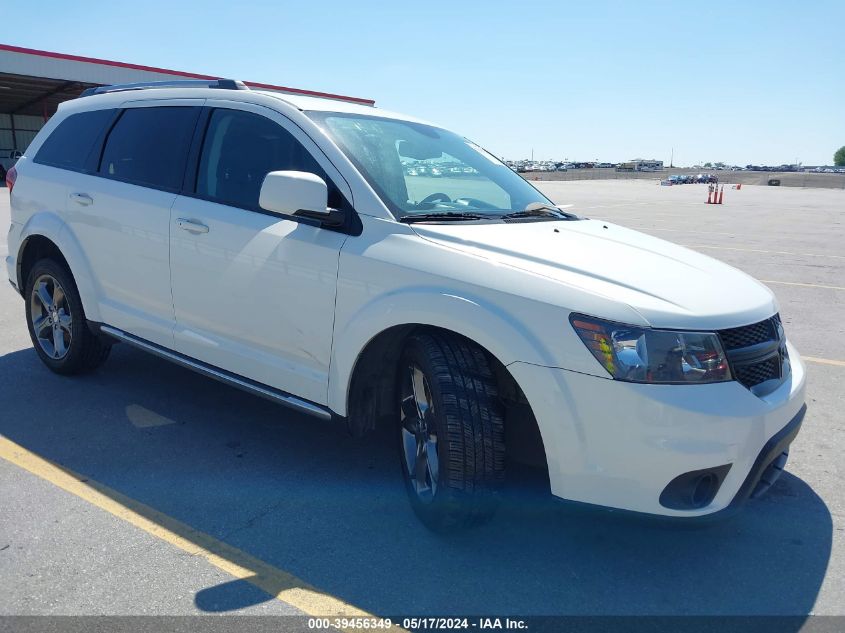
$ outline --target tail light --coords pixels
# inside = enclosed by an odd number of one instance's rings
[[[17,172],[14,166],[7,171],[5,181],[10,194],[11,194],[13,188],[17,177]]]

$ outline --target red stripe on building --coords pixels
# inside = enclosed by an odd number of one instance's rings
[[[165,74],[192,79],[202,79],[207,80],[220,79],[221,77],[200,74],[135,64],[68,54],[52,52],[9,45],[0,44],[0,51],[5,51],[62,60],[72,61]],[[341,100],[371,106],[375,104],[374,100],[329,93],[262,83],[244,81],[246,85],[254,88],[284,91],[293,94]]]

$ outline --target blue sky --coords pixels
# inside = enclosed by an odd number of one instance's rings
[[[845,0],[793,2],[568,2],[462,1],[386,2],[355,1],[191,2],[148,0],[141,2],[38,1],[4,3],[0,41],[9,44],[374,98],[381,107],[417,115],[462,133],[500,156],[562,159],[616,161],[638,157],[668,160],[673,147],[676,165],[718,160],[738,164],[830,164],[834,151],[845,143]]]

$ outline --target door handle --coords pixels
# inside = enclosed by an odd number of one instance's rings
[[[70,199],[74,202],[83,206],[89,206],[93,204],[93,199],[90,195],[83,193],[70,193]]]
[[[176,222],[179,228],[195,234],[209,233],[209,227],[199,221],[182,218],[178,218]]]

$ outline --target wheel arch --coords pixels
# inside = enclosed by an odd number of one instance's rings
[[[438,332],[460,337],[482,350],[488,361],[494,374],[505,417],[505,431],[508,459],[535,466],[548,470],[545,448],[540,428],[525,394],[505,364],[488,348],[462,333],[452,329],[420,323],[404,323],[391,326],[375,334],[366,344],[356,359],[351,372],[347,394],[347,421],[351,434],[361,436],[383,425],[392,424],[398,415],[398,403],[396,399],[396,374],[394,370],[398,365],[407,337],[419,332]]]
[[[543,341],[517,317],[501,307],[483,298],[464,293],[458,294],[453,289],[417,286],[386,293],[373,298],[350,313],[344,310],[344,298],[338,296],[330,366],[327,401],[330,409],[340,415],[346,415],[349,391],[354,370],[362,353],[378,335],[395,328],[424,327],[439,328],[462,336],[485,349],[505,367],[516,361],[556,367],[553,355]]]
[[[79,293],[85,313],[89,321],[100,321],[96,289],[88,260],[74,235],[58,217],[53,214],[41,213],[33,215],[23,228],[15,262],[18,287],[23,295],[26,280],[32,265],[39,259],[46,257],[52,257],[64,265],[71,275]]]
[[[22,291],[33,265],[39,260],[45,258],[50,258],[55,260],[66,268],[72,274],[70,266],[59,248],[51,239],[39,234],[34,234],[28,236],[22,241],[16,261],[17,285]]]

